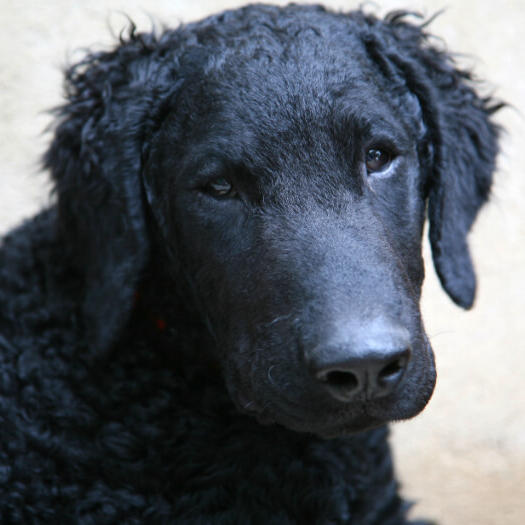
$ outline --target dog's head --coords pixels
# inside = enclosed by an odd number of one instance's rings
[[[474,93],[467,74],[455,68],[447,55],[429,46],[424,30],[395,14],[382,21],[359,12],[334,14],[317,7],[254,7],[231,11],[157,36],[132,34],[113,51],[91,55],[68,72],[68,97],[46,160],[56,181],[61,225],[80,269],[85,291],[82,312],[91,344],[102,348],[113,342],[130,312],[134,290],[153,253],[165,252],[173,280],[213,335],[228,389],[239,408],[296,430],[337,435],[412,416],[422,410],[432,393],[435,377],[432,352],[422,325],[419,302],[424,271],[421,250],[423,223],[427,207],[434,262],[445,290],[459,306],[471,307],[476,283],[465,238],[479,209],[488,197],[497,149],[497,127],[488,119],[496,107]]]

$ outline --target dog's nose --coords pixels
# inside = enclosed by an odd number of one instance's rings
[[[374,326],[375,332],[364,337],[355,337],[345,344],[333,344],[317,349],[310,357],[308,365],[312,374],[335,399],[344,402],[350,402],[359,395],[371,400],[386,396],[393,392],[403,381],[407,367],[411,357],[411,351],[408,331],[403,329],[394,329],[387,327],[379,331]]]

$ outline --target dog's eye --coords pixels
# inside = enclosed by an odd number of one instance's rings
[[[372,173],[382,171],[389,165],[393,158],[392,154],[388,151],[384,149],[375,148],[371,148],[366,151],[365,162],[367,171],[369,174]]]
[[[206,184],[203,189],[206,193],[214,197],[219,198],[233,198],[237,196],[237,192],[231,183],[224,177],[221,177],[214,179]]]

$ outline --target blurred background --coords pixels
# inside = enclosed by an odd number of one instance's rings
[[[479,277],[479,289],[475,309],[466,313],[455,307],[439,287],[426,245],[427,275],[423,300],[424,320],[436,354],[439,380],[432,400],[422,416],[393,426],[393,444],[404,495],[416,502],[411,515],[437,519],[442,525],[523,525],[525,521],[525,178],[523,171],[525,125],[522,99],[525,95],[525,1],[517,0],[447,2],[443,0],[387,0],[366,3],[366,9],[379,14],[402,8],[416,10],[429,17],[444,7],[445,11],[430,25],[430,32],[442,37],[461,65],[473,68],[477,76],[488,81],[484,89],[511,104],[498,114],[497,119],[505,128],[492,202],[485,207],[469,238]],[[160,0],[92,0],[88,2],[16,0],[0,0],[0,165],[0,234],[50,202],[47,176],[39,171],[39,159],[50,137],[43,132],[51,119],[45,111],[61,102],[61,67],[79,58],[86,47],[104,48],[112,43],[130,16],[141,30],[148,30],[158,21],[172,27],[225,8],[241,5],[240,1]],[[360,1],[324,1],[331,8],[348,10],[359,6]]]

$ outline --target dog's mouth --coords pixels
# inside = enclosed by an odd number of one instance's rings
[[[240,413],[255,418],[259,424],[267,426],[276,424],[296,432],[315,434],[323,438],[334,438],[354,434],[384,425],[391,420],[379,414],[374,414],[374,407],[365,402],[355,403],[351,406],[341,407],[331,410],[306,410],[304,406],[288,399],[275,396],[267,399],[263,402],[259,402],[239,390],[231,397]]]

